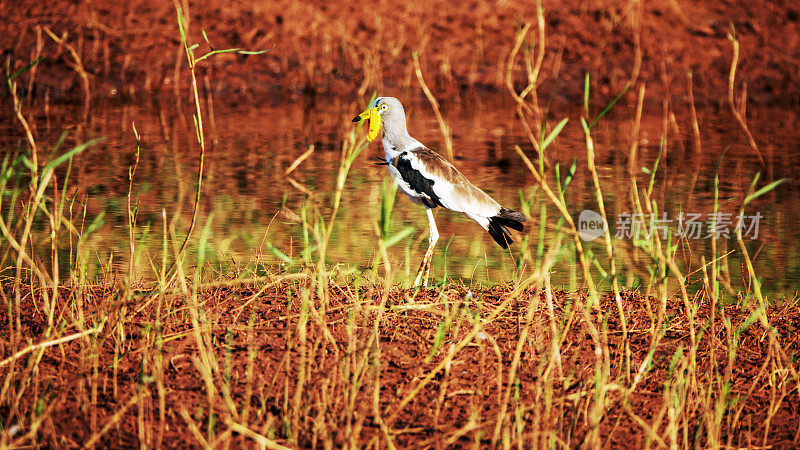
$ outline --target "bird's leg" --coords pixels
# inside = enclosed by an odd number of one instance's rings
[[[415,286],[419,286],[421,281],[424,287],[427,287],[427,283],[430,271],[430,262],[434,247],[439,238],[439,234],[435,222],[431,208],[426,209],[429,221],[429,246],[425,254],[424,258],[414,282]]]

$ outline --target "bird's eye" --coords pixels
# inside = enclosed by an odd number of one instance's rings
[[[380,108],[384,111],[388,109],[387,105],[386,104],[382,104]]]

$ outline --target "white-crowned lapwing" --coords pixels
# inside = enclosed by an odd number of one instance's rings
[[[506,249],[511,241],[507,228],[523,232],[526,218],[523,214],[503,207],[487,194],[468,181],[453,165],[408,134],[403,106],[395,97],[377,97],[365,112],[355,117],[352,121],[369,120],[368,140],[374,140],[383,124],[382,142],[385,152],[385,160],[390,173],[403,192],[415,203],[425,205],[430,227],[430,242],[414,284],[427,286],[432,252],[439,237],[432,210],[438,206],[463,213],[480,224],[502,248]]]

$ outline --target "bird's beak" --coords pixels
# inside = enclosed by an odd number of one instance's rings
[[[370,141],[374,140],[377,136],[380,129],[381,123],[380,108],[376,106],[365,111],[352,119],[352,122],[358,122],[362,120],[369,120],[368,140]]]
[[[352,119],[352,122],[356,123],[362,120],[367,119],[369,114],[370,110],[368,110],[358,115]]]

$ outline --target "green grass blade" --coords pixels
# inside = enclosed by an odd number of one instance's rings
[[[615,96],[612,100],[594,120],[589,124],[589,129],[606,114],[619,100],[622,96],[626,93],[630,86],[630,82],[628,82],[620,93]],[[587,110],[587,116],[588,114],[588,108]]]
[[[271,242],[266,242],[266,245],[273,254],[279,259],[288,264],[293,264],[293,260],[288,256],[284,253],[275,247],[273,245]]]
[[[35,66],[44,59],[44,56],[40,56],[40,57],[24,66],[24,67],[20,69],[13,74],[9,76],[7,80],[9,83],[21,75]]]
[[[103,141],[106,138],[96,138],[91,140],[77,146],[62,155],[47,163],[44,167],[42,171],[44,173],[49,169],[53,169],[74,156],[79,153],[83,151],[87,148],[96,144]]]
[[[789,181],[789,179],[785,178],[784,179],[780,179],[773,182],[763,187],[754,193],[747,196],[744,201],[744,204],[747,204],[756,198],[769,192],[775,189],[779,185],[785,182]]]
[[[569,120],[568,118],[564,118],[562,121],[561,120],[546,138],[545,138],[540,147],[543,152],[560,133]]]
[[[584,96],[583,100],[584,105],[585,117],[589,117],[589,100],[590,78],[588,72],[585,77],[584,88]]]
[[[408,226],[385,241],[385,247],[388,248],[396,244],[411,234],[415,229],[414,227]]]

